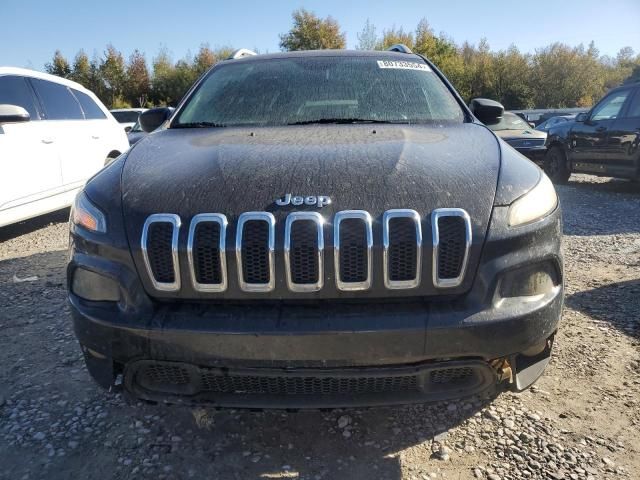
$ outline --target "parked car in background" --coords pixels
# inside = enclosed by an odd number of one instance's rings
[[[129,132],[134,126],[137,123],[139,115],[148,109],[142,108],[129,108],[125,109],[114,109],[110,110],[110,111],[117,121],[121,124],[125,131],[125,132]]]
[[[533,124],[534,127],[555,116],[574,115],[585,112],[586,108],[577,107],[575,108],[562,108],[540,109],[508,110],[512,113],[519,115],[528,122]]]
[[[575,121],[558,124],[550,128],[546,143],[548,151],[544,161],[544,169],[552,180],[557,183],[566,183],[573,172],[640,180],[640,82],[621,86],[612,90],[588,112],[577,115]]]
[[[535,130],[524,120],[520,116],[510,112],[503,112],[502,116],[485,124],[498,136],[515,149],[532,160],[542,164],[546,150],[545,144],[546,136],[545,132]]]
[[[10,67],[0,67],[0,227],[68,206],[84,183],[110,160],[118,156],[129,148],[127,138],[121,127],[95,95],[77,83],[40,72]]]
[[[141,126],[139,120],[132,128],[127,134],[130,146],[132,146],[149,134],[143,130]],[[175,109],[172,107],[167,107],[172,114]]]
[[[575,120],[576,114],[571,115],[555,116],[548,119],[536,126],[535,130],[547,132],[551,127],[562,123]]]

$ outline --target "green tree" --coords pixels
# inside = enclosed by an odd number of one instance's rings
[[[394,25],[390,30],[384,30],[382,37],[378,42],[376,46],[376,50],[386,50],[393,45],[400,43],[405,45],[411,49],[413,48],[414,43],[413,34],[409,32],[405,32],[402,27],[397,29]]]
[[[436,65],[445,75],[459,92],[464,83],[464,63],[461,55],[455,43],[443,34],[439,36],[434,34],[426,19],[423,18],[418,24],[415,34],[415,41],[413,47],[413,51],[426,57]]]
[[[372,24],[368,18],[362,31],[357,34],[358,42],[356,49],[361,50],[374,50],[378,42],[376,27]]]
[[[202,75],[218,62],[218,58],[213,50],[212,51],[208,44],[202,44],[199,50],[194,59],[193,65],[193,69],[197,77]]]
[[[280,48],[284,51],[310,50],[321,49],[343,49],[346,45],[346,37],[345,33],[341,32],[338,22],[330,16],[324,19],[320,18],[313,13],[302,8],[293,12],[292,16],[293,22],[293,26],[289,32],[280,35]]]
[[[523,55],[513,44],[507,50],[498,52],[493,55],[493,72],[494,76],[493,83],[496,99],[502,103],[508,109],[523,109],[532,107],[534,104],[533,93],[530,86],[530,73],[531,69],[528,56]]]
[[[52,62],[45,65],[45,69],[47,73],[61,77],[65,78],[69,78],[71,73],[71,69],[68,61],[62,54],[60,50],[56,50],[53,57]]]
[[[72,68],[71,70],[70,79],[82,85],[86,88],[91,89],[92,85],[91,65],[87,54],[81,49],[76,55],[74,59]]]
[[[151,86],[150,77],[145,57],[136,49],[131,55],[126,70],[126,91],[124,97],[130,104],[139,107],[144,107],[147,103]]]
[[[170,56],[166,48],[163,48],[153,60],[152,67],[153,74],[152,79],[152,91],[151,98],[153,103],[159,105],[166,105],[170,103],[172,91],[171,83],[174,75],[174,67]]]
[[[125,68],[125,62],[122,55],[113,45],[109,44],[104,54],[104,58],[99,68],[100,74],[105,86],[106,104],[109,108],[113,108],[117,104],[122,105],[123,95],[127,80]]]
[[[624,83],[629,83],[640,82],[640,62],[638,62],[638,63],[633,69],[631,73],[628,78],[625,79]]]

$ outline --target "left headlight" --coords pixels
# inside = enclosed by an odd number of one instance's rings
[[[558,198],[554,186],[546,174],[541,173],[541,177],[536,186],[523,196],[513,202],[509,208],[508,218],[509,226],[517,226],[527,224],[543,218],[554,210],[558,203]]]
[[[71,220],[74,224],[82,227],[90,231],[100,233],[106,233],[107,230],[106,219],[105,215],[91,202],[83,191],[80,191],[76,197],[71,212]]]

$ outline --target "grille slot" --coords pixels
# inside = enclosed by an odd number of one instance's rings
[[[275,286],[274,248],[275,240],[275,217],[269,212],[248,212],[240,215],[237,228],[236,247],[239,281],[241,288],[246,291],[265,292],[273,290]]]
[[[170,291],[180,290],[180,274],[178,258],[178,239],[180,224],[180,219],[177,215],[167,214],[156,214],[148,217],[143,227],[141,246],[146,267],[154,286],[157,290]]]
[[[372,279],[372,221],[368,212],[356,210],[337,212],[334,221],[334,236],[336,283],[338,289],[347,291],[356,290],[366,290],[370,288]]]
[[[418,213],[412,210],[402,210],[398,209],[385,212],[383,219],[384,265],[384,274],[385,286],[390,289],[409,288],[416,288],[420,283],[422,234],[420,217]]]
[[[285,228],[285,260],[287,272],[287,285],[291,291],[317,291],[323,287],[324,281],[323,257],[324,251],[323,226],[324,222],[322,217],[319,213],[311,212],[294,212],[287,217]]]
[[[209,292],[220,292],[226,290],[227,286],[226,257],[225,250],[227,219],[223,214],[199,214],[193,218],[190,227],[187,249],[192,281],[195,290]]]
[[[432,223],[434,247],[434,256],[433,269],[434,284],[439,287],[454,287],[461,284],[465,273],[471,241],[471,225],[469,215],[463,209],[437,209],[432,214]]]

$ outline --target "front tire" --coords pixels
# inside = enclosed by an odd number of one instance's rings
[[[569,168],[566,154],[562,148],[558,146],[553,146],[548,151],[545,157],[543,169],[552,182],[558,184],[566,184],[571,174],[570,168]]]

